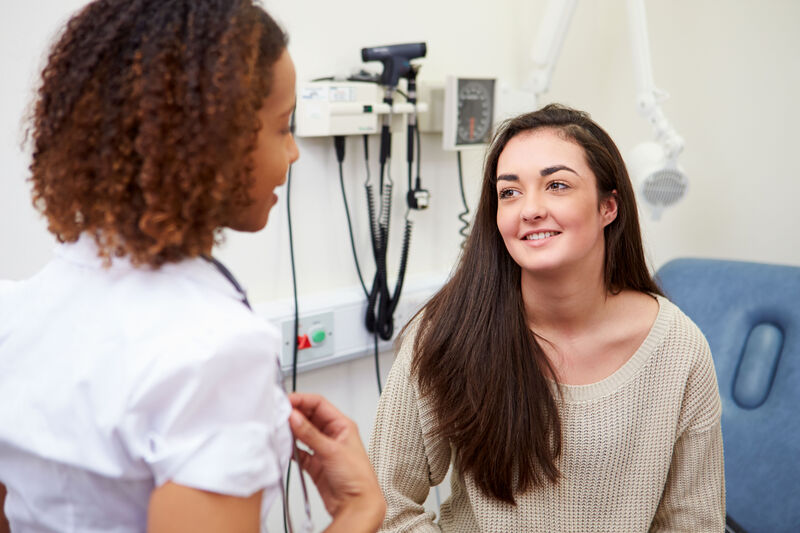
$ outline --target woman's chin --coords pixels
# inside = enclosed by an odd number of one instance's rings
[[[265,209],[264,212],[258,215],[252,215],[245,217],[243,217],[227,225],[228,228],[240,232],[257,232],[264,228],[268,221],[269,213],[270,209]]]

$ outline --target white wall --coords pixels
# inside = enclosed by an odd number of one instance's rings
[[[800,242],[795,229],[800,223],[800,160],[794,155],[800,136],[797,127],[800,116],[800,62],[797,58],[800,42],[797,30],[800,19],[800,3],[792,0],[735,0],[650,0],[646,1],[655,83],[672,96],[662,107],[675,128],[685,138],[686,148],[679,160],[691,179],[687,199],[665,213],[658,223],[643,217],[647,248],[655,268],[678,256],[701,256],[800,265]],[[579,4],[554,77],[549,97],[587,110],[606,128],[626,155],[637,143],[652,137],[649,127],[633,109],[635,85],[627,36],[625,1],[585,0]],[[535,12],[540,3],[522,7]]]
[[[800,194],[800,160],[794,152],[800,140],[796,125],[800,122],[800,62],[796,58],[800,45],[800,3],[790,0],[649,0],[647,4],[655,83],[672,95],[663,108],[687,143],[680,161],[691,179],[688,198],[654,222],[643,216],[647,250],[654,268],[677,256],[707,256],[800,265],[798,198]],[[349,73],[360,66],[360,47],[423,40],[430,50],[419,75],[424,79],[441,79],[447,74],[498,76],[516,85],[527,75],[530,44],[535,36],[545,1],[507,0],[480,2],[410,0],[404,3],[346,0],[338,2],[269,0],[266,7],[288,30],[299,80]],[[20,279],[34,273],[48,259],[52,243],[43,222],[30,207],[26,177],[27,158],[19,150],[19,124],[48,37],[69,12],[85,3],[77,0],[6,1],[0,25],[0,70],[5,76],[0,88],[0,251],[0,278]],[[578,7],[547,98],[588,110],[611,133],[624,153],[652,135],[634,107],[635,90],[624,0],[584,0]],[[300,140],[301,160],[294,166],[292,208],[300,296],[356,284],[331,140]],[[417,214],[408,274],[415,278],[449,271],[457,255],[460,202],[454,155],[439,151],[439,136],[423,136],[423,180],[432,193],[432,208]],[[291,292],[284,190],[265,230],[256,235],[230,234],[218,253],[258,301],[289,298]],[[371,360],[363,359],[300,375],[298,388],[327,394],[360,424],[365,440],[371,428],[377,394]],[[364,177],[360,140],[347,143],[346,186],[357,233],[357,246],[363,263],[370,256],[362,184]],[[405,173],[401,163],[402,139],[395,140],[393,176],[397,184],[394,229],[401,228]],[[474,153],[465,158],[468,198],[474,208],[482,155]],[[393,233],[389,267],[396,270],[400,233]],[[317,500],[314,513],[320,526],[324,514]],[[383,354],[383,373],[388,372],[392,355]]]

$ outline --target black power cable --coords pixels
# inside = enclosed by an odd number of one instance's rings
[[[286,188],[286,195],[287,215],[289,242],[289,250],[291,267],[294,305],[294,314],[292,370],[292,392],[296,392],[297,378],[298,346],[299,326],[299,308],[297,290],[297,281],[293,241],[293,234],[291,212],[291,204],[290,197],[292,178],[292,165],[290,164],[287,177]],[[287,469],[285,492],[288,500],[290,481],[292,463],[291,458]],[[283,523],[284,527],[284,533],[288,533],[288,522],[289,518],[286,514],[286,509],[284,509]],[[291,135],[294,135],[295,123],[295,113],[293,112],[291,117],[290,126]],[[298,475],[302,475],[301,471]]]
[[[291,203],[290,198],[292,178],[292,164],[290,164],[288,170],[286,190],[287,219],[288,225],[289,247],[292,277],[294,308],[294,331],[293,346],[292,369],[292,392],[296,392],[298,352],[299,320],[299,308],[297,290],[297,281],[293,241],[293,236],[291,212]],[[294,137],[295,125],[295,110],[293,110],[290,121],[290,133]]]
[[[345,210],[351,247],[356,268],[360,284],[367,300],[370,301],[370,292],[367,290],[361,270],[355,246],[351,217],[344,184],[343,171],[343,164],[345,152],[345,136],[334,136],[334,143],[338,163],[340,187]],[[374,359],[377,383],[379,394],[382,394],[382,386],[381,382],[377,330],[373,330],[374,342]],[[373,250],[375,245],[375,234],[376,230],[373,226],[372,222],[374,218],[374,206],[371,201],[371,186],[367,184],[367,190],[369,202],[368,206],[370,213],[371,237],[373,241]],[[369,180],[368,147],[368,138],[364,134],[364,144],[365,158],[368,176],[367,180]]]
[[[299,309],[297,291],[297,282],[295,262],[293,242],[293,236],[290,201],[291,179],[291,166],[288,174],[286,191],[287,199],[287,216],[288,224],[289,244],[292,278],[294,309],[294,327],[293,346],[292,369],[292,392],[296,392],[297,386],[298,341],[299,331]]]
[[[344,185],[343,171],[344,149],[345,136],[335,136],[334,141],[337,155],[340,187],[347,221],[349,237],[354,261],[358,276],[359,282],[364,293],[365,297],[369,298],[369,293],[366,287],[360,266],[356,250],[352,225],[352,221]]]

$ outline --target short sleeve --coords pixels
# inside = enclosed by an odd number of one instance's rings
[[[282,387],[278,358],[278,337],[271,327],[254,327],[246,331],[201,333],[195,338],[160,339],[158,350],[131,393],[122,429],[127,448],[135,459],[144,461],[151,471],[157,487],[169,481],[193,488],[242,497],[248,496],[269,486],[278,485],[291,451],[291,437],[287,422],[291,409]]]

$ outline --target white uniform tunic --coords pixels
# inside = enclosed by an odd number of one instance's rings
[[[8,489],[5,510],[13,532],[145,532],[148,500],[153,488],[168,481],[229,495],[246,496],[265,488],[265,508],[280,491],[280,474],[289,458],[291,438],[286,421],[291,408],[279,383],[279,336],[276,329],[249,311],[232,285],[209,263],[199,258],[157,268],[133,268],[126,259],[115,259],[111,268],[103,267],[93,240],[84,236],[77,243],[58,246],[55,259],[28,281],[0,284],[0,480]]]

